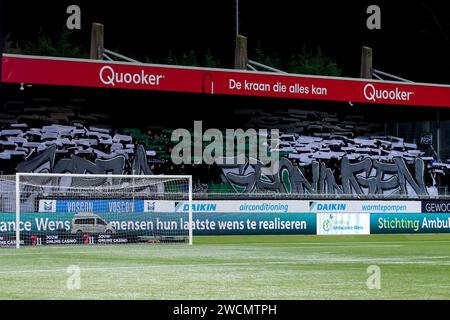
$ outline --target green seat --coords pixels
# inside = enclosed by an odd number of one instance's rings
[[[213,183],[208,185],[208,193],[235,193],[235,191],[230,184],[220,183]]]
[[[126,128],[122,131],[126,134],[136,135],[140,135],[142,134],[140,130],[138,129],[130,128]]]

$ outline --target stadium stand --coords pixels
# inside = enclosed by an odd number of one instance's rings
[[[174,165],[171,160],[171,152],[175,143],[171,142],[171,133],[175,128],[156,126],[148,126],[144,128],[114,128],[108,115],[89,112],[88,101],[81,99],[71,99],[64,105],[57,105],[51,99],[35,98],[31,103],[23,101],[6,101],[0,112],[0,166],[2,174],[11,174],[16,171],[50,171],[63,169],[68,172],[73,168],[90,168],[87,164],[104,163],[118,159],[110,169],[117,173],[132,173],[136,168],[136,160],[152,174],[193,174],[197,192],[225,193],[237,191],[231,187],[222,170],[216,165]],[[437,162],[429,150],[423,150],[416,144],[388,133],[380,124],[366,121],[361,115],[281,108],[271,111],[255,108],[247,108],[236,111],[248,128],[281,129],[279,149],[280,154],[291,162],[294,167],[302,168],[306,175],[311,175],[309,168],[314,161],[323,163],[332,171],[336,182],[341,180],[340,163],[344,157],[351,162],[357,162],[368,158],[381,163],[394,164],[397,157],[403,159],[408,167],[412,169],[417,158],[423,160],[426,169],[425,184],[428,187],[443,185],[447,186],[450,164]],[[53,162],[46,166],[34,160],[50,150],[54,156]],[[78,164],[56,166],[60,159],[78,159]],[[139,153],[139,145],[143,147],[145,154]]]

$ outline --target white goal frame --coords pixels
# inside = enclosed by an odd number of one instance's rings
[[[16,173],[15,182],[15,200],[16,222],[16,228],[15,232],[16,242],[16,249],[20,248],[20,230],[19,226],[20,222],[20,177],[40,177],[44,176],[55,177],[64,177],[97,178],[137,178],[141,179],[145,178],[152,179],[187,179],[189,182],[189,190],[188,199],[189,207],[188,211],[189,223],[189,245],[193,245],[193,228],[192,205],[193,196],[192,195],[193,190],[192,177],[191,175],[130,175],[108,174],[83,174],[61,173]]]

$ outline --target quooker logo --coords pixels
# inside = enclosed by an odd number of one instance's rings
[[[155,74],[150,74],[145,72],[145,70],[141,70],[138,72],[131,73],[117,72],[110,66],[105,66],[100,69],[99,76],[100,80],[103,84],[112,86],[116,86],[116,84],[127,84],[140,85],[159,86],[161,79],[165,79],[165,75]]]
[[[376,102],[376,101],[380,100],[403,101],[411,101],[411,96],[415,93],[410,91],[403,91],[398,88],[391,90],[382,90],[378,89],[372,84],[367,84],[364,88],[364,96],[367,100]]]

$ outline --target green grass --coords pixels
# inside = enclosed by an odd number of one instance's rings
[[[176,245],[115,245],[93,246],[26,247],[19,249],[0,249],[0,299],[450,299],[450,235],[398,235],[392,236],[372,235],[351,237],[285,236],[213,237],[196,237],[194,246]],[[381,268],[381,290],[369,290],[366,285],[367,267],[375,264]],[[81,269],[81,290],[68,290],[66,284],[69,274],[65,272],[69,265],[78,265]]]

